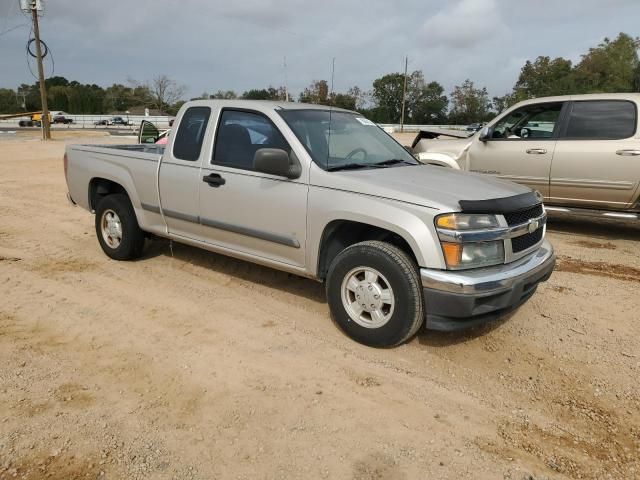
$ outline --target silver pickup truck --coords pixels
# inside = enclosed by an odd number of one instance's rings
[[[551,274],[556,260],[551,245],[544,239],[546,216],[540,196],[524,186],[479,175],[423,165],[381,129],[358,113],[329,107],[280,102],[204,100],[187,102],[180,110],[167,145],[68,145],[64,161],[70,201],[94,213],[96,234],[103,251],[112,259],[125,260],[141,256],[146,237],[158,236],[323,281],[333,319],[351,338],[370,346],[394,346],[411,338],[424,323],[430,329],[454,330],[496,319],[524,303]]]

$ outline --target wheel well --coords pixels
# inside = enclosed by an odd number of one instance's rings
[[[95,210],[101,199],[106,196],[112,194],[121,193],[128,195],[124,187],[114,181],[102,178],[93,178],[89,185],[89,202],[91,210]]]
[[[384,241],[393,245],[399,248],[406,253],[418,264],[416,257],[406,240],[399,235],[386,229],[363,223],[345,220],[337,220],[328,224],[325,228],[322,237],[318,262],[318,278],[325,280],[330,265],[333,260],[341,251],[350,246],[363,241],[370,240],[375,240]]]

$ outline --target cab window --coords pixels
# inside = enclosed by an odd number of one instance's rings
[[[276,126],[267,118],[261,114],[245,111],[224,109],[218,126],[212,163],[220,165],[250,170],[253,170],[253,161],[256,151],[262,148],[275,148],[284,150],[290,153],[290,147]]]
[[[187,108],[180,122],[175,138],[173,148],[173,156],[178,159],[189,161],[195,161],[199,159],[206,129],[211,111],[210,107],[199,106]]]
[[[636,131],[636,108],[633,102],[617,100],[595,100],[593,101],[578,101],[573,103],[566,130],[562,138],[571,139],[596,140],[601,139],[622,139],[631,137]]]
[[[562,102],[558,103],[554,103],[530,105],[517,110],[509,114],[495,124],[492,130],[492,139],[511,140],[542,139],[551,139],[554,135],[562,107]]]

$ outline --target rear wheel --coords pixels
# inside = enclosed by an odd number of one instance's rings
[[[331,264],[327,277],[327,297],[332,316],[335,321],[345,333],[355,340],[366,345],[377,347],[388,347],[397,345],[408,340],[418,331],[424,320],[423,298],[417,265],[405,252],[390,244],[378,241],[365,241],[349,247],[338,254]]]
[[[117,260],[128,260],[137,258],[141,256],[145,240],[144,232],[140,229],[132,206],[128,197],[123,194],[113,194],[105,197],[100,201],[96,209],[95,223],[96,233],[100,244],[104,252],[111,258]]]

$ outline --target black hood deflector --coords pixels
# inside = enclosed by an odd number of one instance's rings
[[[469,213],[503,214],[525,210],[542,203],[542,197],[537,191],[526,193],[508,197],[484,200],[460,200],[459,202],[462,212]]]

